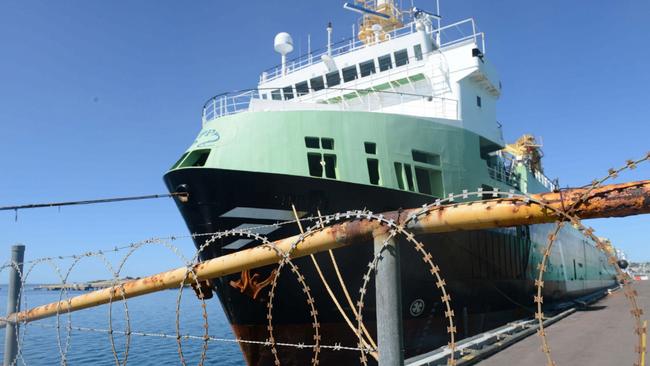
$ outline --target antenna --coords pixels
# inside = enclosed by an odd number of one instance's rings
[[[441,37],[440,31],[441,25],[441,19],[440,4],[439,0],[436,0],[436,14],[438,15],[437,22],[436,42],[438,46],[436,47],[440,47]]]
[[[385,19],[390,19],[390,15],[385,14],[354,4],[349,3],[345,2],[343,6],[344,9],[359,13],[365,15],[377,17]]]
[[[293,39],[289,34],[285,32],[281,32],[276,35],[274,39],[274,47],[275,51],[281,54],[282,60],[282,75],[286,75],[286,55],[294,50],[293,44]]]
[[[329,22],[327,28],[327,55],[331,56],[331,54],[332,48],[331,50],[332,42],[332,30],[333,32],[332,24],[333,23]]]

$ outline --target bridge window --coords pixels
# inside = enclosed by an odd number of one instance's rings
[[[378,62],[380,71],[384,71],[388,70],[392,68],[392,64],[391,55],[389,54],[387,55],[381,56],[378,58]]]
[[[374,60],[370,60],[359,64],[360,73],[361,77],[365,77],[375,73],[376,71],[375,67]]]
[[[323,166],[321,163],[321,154],[319,153],[307,153],[309,172],[310,176],[318,177],[322,177],[323,170]]]
[[[185,160],[184,160],[180,166],[181,168],[186,167],[201,167],[205,165],[210,154],[211,150],[209,149],[202,149],[200,150],[195,150],[191,152]]]
[[[298,82],[295,86],[296,90],[296,94],[298,97],[301,96],[305,95],[309,93],[309,88],[307,80],[299,83]]]
[[[308,149],[324,149],[319,151],[307,152],[307,158],[309,175],[315,177],[323,177],[336,179],[336,166],[337,162],[336,155],[331,153],[334,148],[334,140],[330,138],[305,137],[305,144]],[[322,151],[324,150],[331,150],[328,152]]]
[[[364,144],[365,152],[368,154],[376,154],[376,144],[371,142],[364,142]]]
[[[188,154],[187,152],[183,154],[179,159],[170,169],[171,170],[172,170],[178,167],[184,159]]]
[[[416,150],[412,150],[412,157],[415,162],[425,163],[426,164],[435,165],[439,166],[440,164],[440,157],[439,155],[421,151]]]
[[[321,138],[321,145],[323,149],[333,150],[334,148],[334,140],[331,138]]]
[[[341,80],[340,75],[338,70],[326,74],[327,86],[329,87],[333,87],[340,84]]]
[[[357,65],[353,65],[342,69],[343,81],[348,82],[357,79],[358,77],[356,66]]]
[[[433,195],[437,197],[442,197],[443,192],[442,187],[442,176],[440,171],[436,170],[419,167],[415,167],[415,173],[418,189],[419,192],[424,194]]]
[[[396,51],[394,54],[396,67],[402,66],[408,64],[409,62],[407,49],[402,49],[404,50]]]
[[[394,165],[396,177],[399,189],[403,190],[404,188],[403,169],[402,164],[398,162],[395,162]]]
[[[368,160],[367,158],[367,164],[369,176],[369,180],[372,185],[378,185],[380,184],[380,180],[379,167],[378,159],[369,158]]]
[[[415,191],[413,179],[413,175],[411,165],[407,164],[404,164],[404,167],[407,185],[409,191]]]
[[[325,170],[325,176],[328,178],[336,179],[336,156],[332,154],[325,154],[323,155],[323,159]]]
[[[280,89],[276,89],[271,92],[271,96],[272,100],[282,100],[281,90]]]
[[[311,87],[313,91],[318,91],[324,89],[325,87],[322,75],[317,77],[313,78],[310,81]]]
[[[478,106],[479,108],[482,107],[482,101],[480,96],[477,96],[476,99],[477,108]]]
[[[414,53],[416,60],[421,60],[423,59],[422,48],[420,44],[418,44],[414,46]]]
[[[318,137],[305,137],[305,144],[307,148],[313,148],[317,149],[320,148],[319,140]]]
[[[292,86],[288,86],[282,89],[283,91],[284,99],[287,100],[293,99],[294,95],[293,94],[293,88]]]
[[[397,179],[399,189],[406,189],[410,191],[415,191],[415,186],[414,184],[412,166],[409,164],[404,164],[396,162],[394,164],[396,177]],[[404,184],[404,180],[406,180],[406,185]]]

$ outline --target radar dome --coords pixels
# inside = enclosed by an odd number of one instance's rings
[[[274,47],[275,51],[283,55],[285,55],[293,51],[293,39],[289,34],[285,32],[281,32],[276,35],[274,41]]]

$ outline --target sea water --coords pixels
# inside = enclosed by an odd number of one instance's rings
[[[181,352],[185,365],[196,365],[200,363],[205,343],[200,339],[182,339],[180,352],[176,337],[178,324],[180,334],[203,337],[207,322],[209,335],[220,340],[208,342],[203,365],[244,365],[239,345],[234,340],[233,334],[216,296],[205,301],[207,319],[206,323],[202,303],[191,288],[184,288],[179,299],[180,290],[167,290],[131,299],[126,302],[116,302],[111,305],[104,305],[52,318],[37,321],[20,326],[20,356],[16,365],[55,365],[65,363],[71,365],[122,365],[126,364],[133,365],[182,365]],[[38,290],[28,284],[23,293],[23,309],[59,300],[61,297],[81,295],[85,291],[70,291],[66,292]],[[7,285],[0,286],[0,310],[4,315],[6,307]],[[147,336],[132,334],[128,342],[124,333],[127,329],[127,322],[132,333],[147,333]],[[4,345],[5,329],[0,331],[0,345]],[[112,343],[110,329],[114,330]]]

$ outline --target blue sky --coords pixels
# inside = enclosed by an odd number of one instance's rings
[[[140,1],[4,1],[0,3],[0,159],[3,169],[0,181],[0,205],[166,192],[161,177],[199,132],[201,103],[216,93],[256,86],[260,71],[280,62],[272,44],[275,33],[285,30],[293,35],[297,50],[307,50],[307,34],[311,34],[313,48],[324,46],[326,23],[333,21],[335,41],[349,36],[356,16],[342,9],[342,1]],[[560,178],[562,186],[583,185],[629,159],[644,155],[648,150],[650,103],[647,36],[650,32],[650,1],[520,1],[457,0],[441,2],[444,24],[475,16],[480,29],[487,33],[487,56],[500,71],[504,91],[497,112],[509,142],[526,132],[543,138],[547,176]],[[8,258],[10,245],[19,241],[27,245],[27,258],[77,253],[121,245],[155,236],[182,235],[188,232],[171,199],[153,201],[22,211],[15,222],[13,212],[0,212],[0,258]],[[650,260],[645,231],[650,223],[649,216],[621,219],[592,221],[597,233],[610,238],[636,260]],[[151,249],[135,255],[127,264],[127,274],[141,275],[180,265],[173,253]],[[71,278],[108,277],[100,261],[92,260],[75,270]],[[648,179],[650,167],[642,166],[621,180]],[[52,281],[49,268],[36,268],[32,281]],[[190,256],[193,246],[187,238],[173,242]],[[433,9],[434,1],[415,1],[420,8]]]

